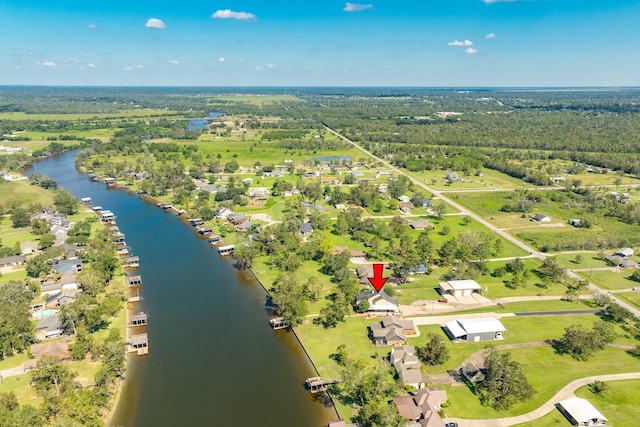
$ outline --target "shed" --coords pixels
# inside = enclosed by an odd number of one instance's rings
[[[445,325],[445,329],[450,338],[472,342],[498,340],[503,339],[506,329],[498,319],[488,317],[484,318],[461,319],[448,322]]]
[[[474,280],[450,280],[452,281],[440,282],[439,287],[442,293],[447,293],[457,297],[462,296],[469,296],[475,293],[481,293],[482,287]]]
[[[588,400],[576,397],[571,397],[571,398],[558,402],[558,408],[568,419],[574,426],[590,426],[605,425],[607,421],[606,417],[597,410]]]

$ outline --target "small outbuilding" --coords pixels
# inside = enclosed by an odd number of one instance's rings
[[[590,426],[607,425],[607,418],[597,410],[588,400],[576,397],[571,397],[571,398],[561,401],[557,404],[558,408],[574,426]]]
[[[625,258],[629,258],[634,255],[634,251],[632,248],[626,247],[618,250],[613,256],[617,256]]]
[[[531,219],[537,222],[550,222],[551,220],[552,219],[548,216],[544,214],[535,214]]]
[[[506,329],[499,319],[488,317],[484,318],[461,319],[448,322],[445,325],[445,329],[450,338],[456,340],[460,340],[468,342],[474,342],[498,340],[504,339],[504,335]]]

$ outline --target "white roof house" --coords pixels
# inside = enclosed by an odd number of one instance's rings
[[[448,293],[454,296],[469,296],[473,293],[481,293],[481,286],[474,280],[467,279],[469,280],[453,280],[439,283],[440,290],[444,293]]]
[[[572,397],[558,403],[560,411],[575,425],[582,426],[590,426],[605,425],[607,421],[606,417],[597,410],[588,400],[576,397]]]
[[[481,318],[463,319],[451,321],[445,324],[446,329],[451,338],[468,341],[485,341],[503,339],[506,329],[502,323],[497,319],[488,317],[486,318]]]

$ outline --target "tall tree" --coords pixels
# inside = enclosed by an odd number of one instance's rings
[[[291,325],[301,324],[308,311],[307,302],[304,286],[299,283],[293,274],[281,274],[275,280],[271,289],[271,299],[277,313],[288,321]]]
[[[485,363],[487,373],[485,378],[480,385],[480,390],[483,403],[498,410],[506,410],[513,406],[514,404],[531,398],[535,393],[528,381],[519,362],[511,359],[511,353],[501,353],[494,350],[490,350],[486,358]]]
[[[416,350],[418,358],[424,363],[430,365],[440,365],[446,362],[450,357],[449,351],[444,341],[440,335],[435,333],[429,333],[427,336],[427,341],[424,346],[419,346]]]
[[[30,320],[29,310],[32,294],[24,284],[17,282],[11,282],[0,287],[0,359],[4,357],[12,355],[17,351],[22,351],[30,345],[33,339],[33,325]]]

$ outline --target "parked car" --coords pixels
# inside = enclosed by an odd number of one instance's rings
[[[450,422],[452,423],[447,423],[446,422],[445,427],[458,427],[458,424],[454,422]]]

